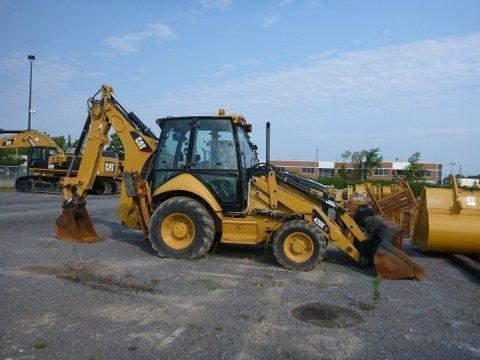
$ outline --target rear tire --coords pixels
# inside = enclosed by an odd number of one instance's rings
[[[105,184],[100,180],[95,180],[92,187],[92,193],[96,195],[100,195],[104,194],[105,190]]]
[[[311,270],[321,261],[322,261],[326,251],[326,242],[318,226],[310,222],[303,220],[292,220],[284,224],[276,233],[273,240],[273,254],[276,260],[282,267],[293,270],[307,271]]]
[[[199,202],[191,198],[178,196],[167,200],[161,203],[157,208],[152,215],[149,230],[150,243],[159,256],[164,257],[184,258],[191,259],[199,258],[205,255],[210,248],[213,242],[215,233],[215,228],[213,220],[206,208]]]
[[[33,185],[32,185],[34,180],[33,180],[31,176],[23,176],[18,178],[17,178],[15,182],[15,187],[18,193],[19,192],[31,192],[32,190]]]

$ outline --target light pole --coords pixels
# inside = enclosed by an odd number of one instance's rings
[[[33,63],[35,60],[35,56],[33,55],[28,55],[28,60],[30,63],[30,73],[29,92],[29,102],[28,121],[28,130],[31,130],[31,118],[32,110],[31,105],[32,87],[32,83]]]
[[[449,163],[450,165],[450,170],[451,168],[450,174],[454,175],[453,174],[453,168],[455,164],[455,162],[451,162]]]
[[[364,163],[365,163],[367,159],[366,160],[366,155],[363,155],[361,158],[361,180],[363,184],[364,180]]]
[[[27,58],[30,63],[30,73],[29,90],[29,94],[28,115],[28,130],[31,130],[31,118],[32,110],[31,105],[32,85],[33,62],[35,61],[35,56],[33,55],[28,55],[28,58]],[[26,174],[28,177],[29,173],[29,166],[31,154],[31,147],[28,151],[27,155],[27,159]]]

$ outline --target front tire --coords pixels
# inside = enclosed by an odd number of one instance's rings
[[[285,223],[276,233],[273,240],[273,254],[276,260],[282,267],[293,270],[307,271],[311,270],[321,261],[322,261],[326,251],[326,242],[318,226],[310,222],[303,220],[293,220]]]
[[[179,196],[166,200],[159,205],[152,215],[149,230],[149,235],[152,246],[159,256],[164,257],[195,259],[204,256],[211,246],[213,242],[215,233],[215,228],[213,220],[206,208],[199,202],[191,198]]]

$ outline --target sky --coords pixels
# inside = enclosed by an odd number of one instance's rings
[[[260,150],[260,157],[265,157],[265,123],[271,122],[271,160],[339,161],[343,152],[379,148],[384,161],[406,160],[417,151],[421,154],[420,162],[444,163],[444,173],[461,171],[466,175],[480,175],[480,0],[376,0],[266,0],[116,1],[0,0],[0,129],[26,129],[28,125],[30,64],[26,56],[36,55],[32,67],[32,105],[31,128],[56,136],[78,138],[87,114],[87,100],[105,84],[113,86],[116,98],[128,109],[135,112],[158,136],[157,118],[168,116],[213,115],[222,107],[230,114],[242,114],[253,126],[252,138]]]

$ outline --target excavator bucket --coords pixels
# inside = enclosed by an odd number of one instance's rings
[[[467,255],[471,255],[480,254],[480,191],[467,191],[459,189],[456,185],[456,179],[452,177],[453,185],[452,189],[442,188],[424,188],[422,193],[412,239],[412,243],[418,246],[422,251],[432,252],[453,253]]]
[[[400,226],[379,216],[376,216],[365,219],[365,226],[373,246],[373,263],[378,276],[385,279],[421,279],[426,277],[426,273],[422,266],[413,261],[406,253],[402,251],[402,230]]]
[[[95,231],[88,213],[85,207],[85,203],[74,206],[63,206],[62,213],[57,219],[55,223],[55,229],[56,235],[59,239],[67,241],[83,243],[95,243],[104,240],[103,238],[98,236]]]

